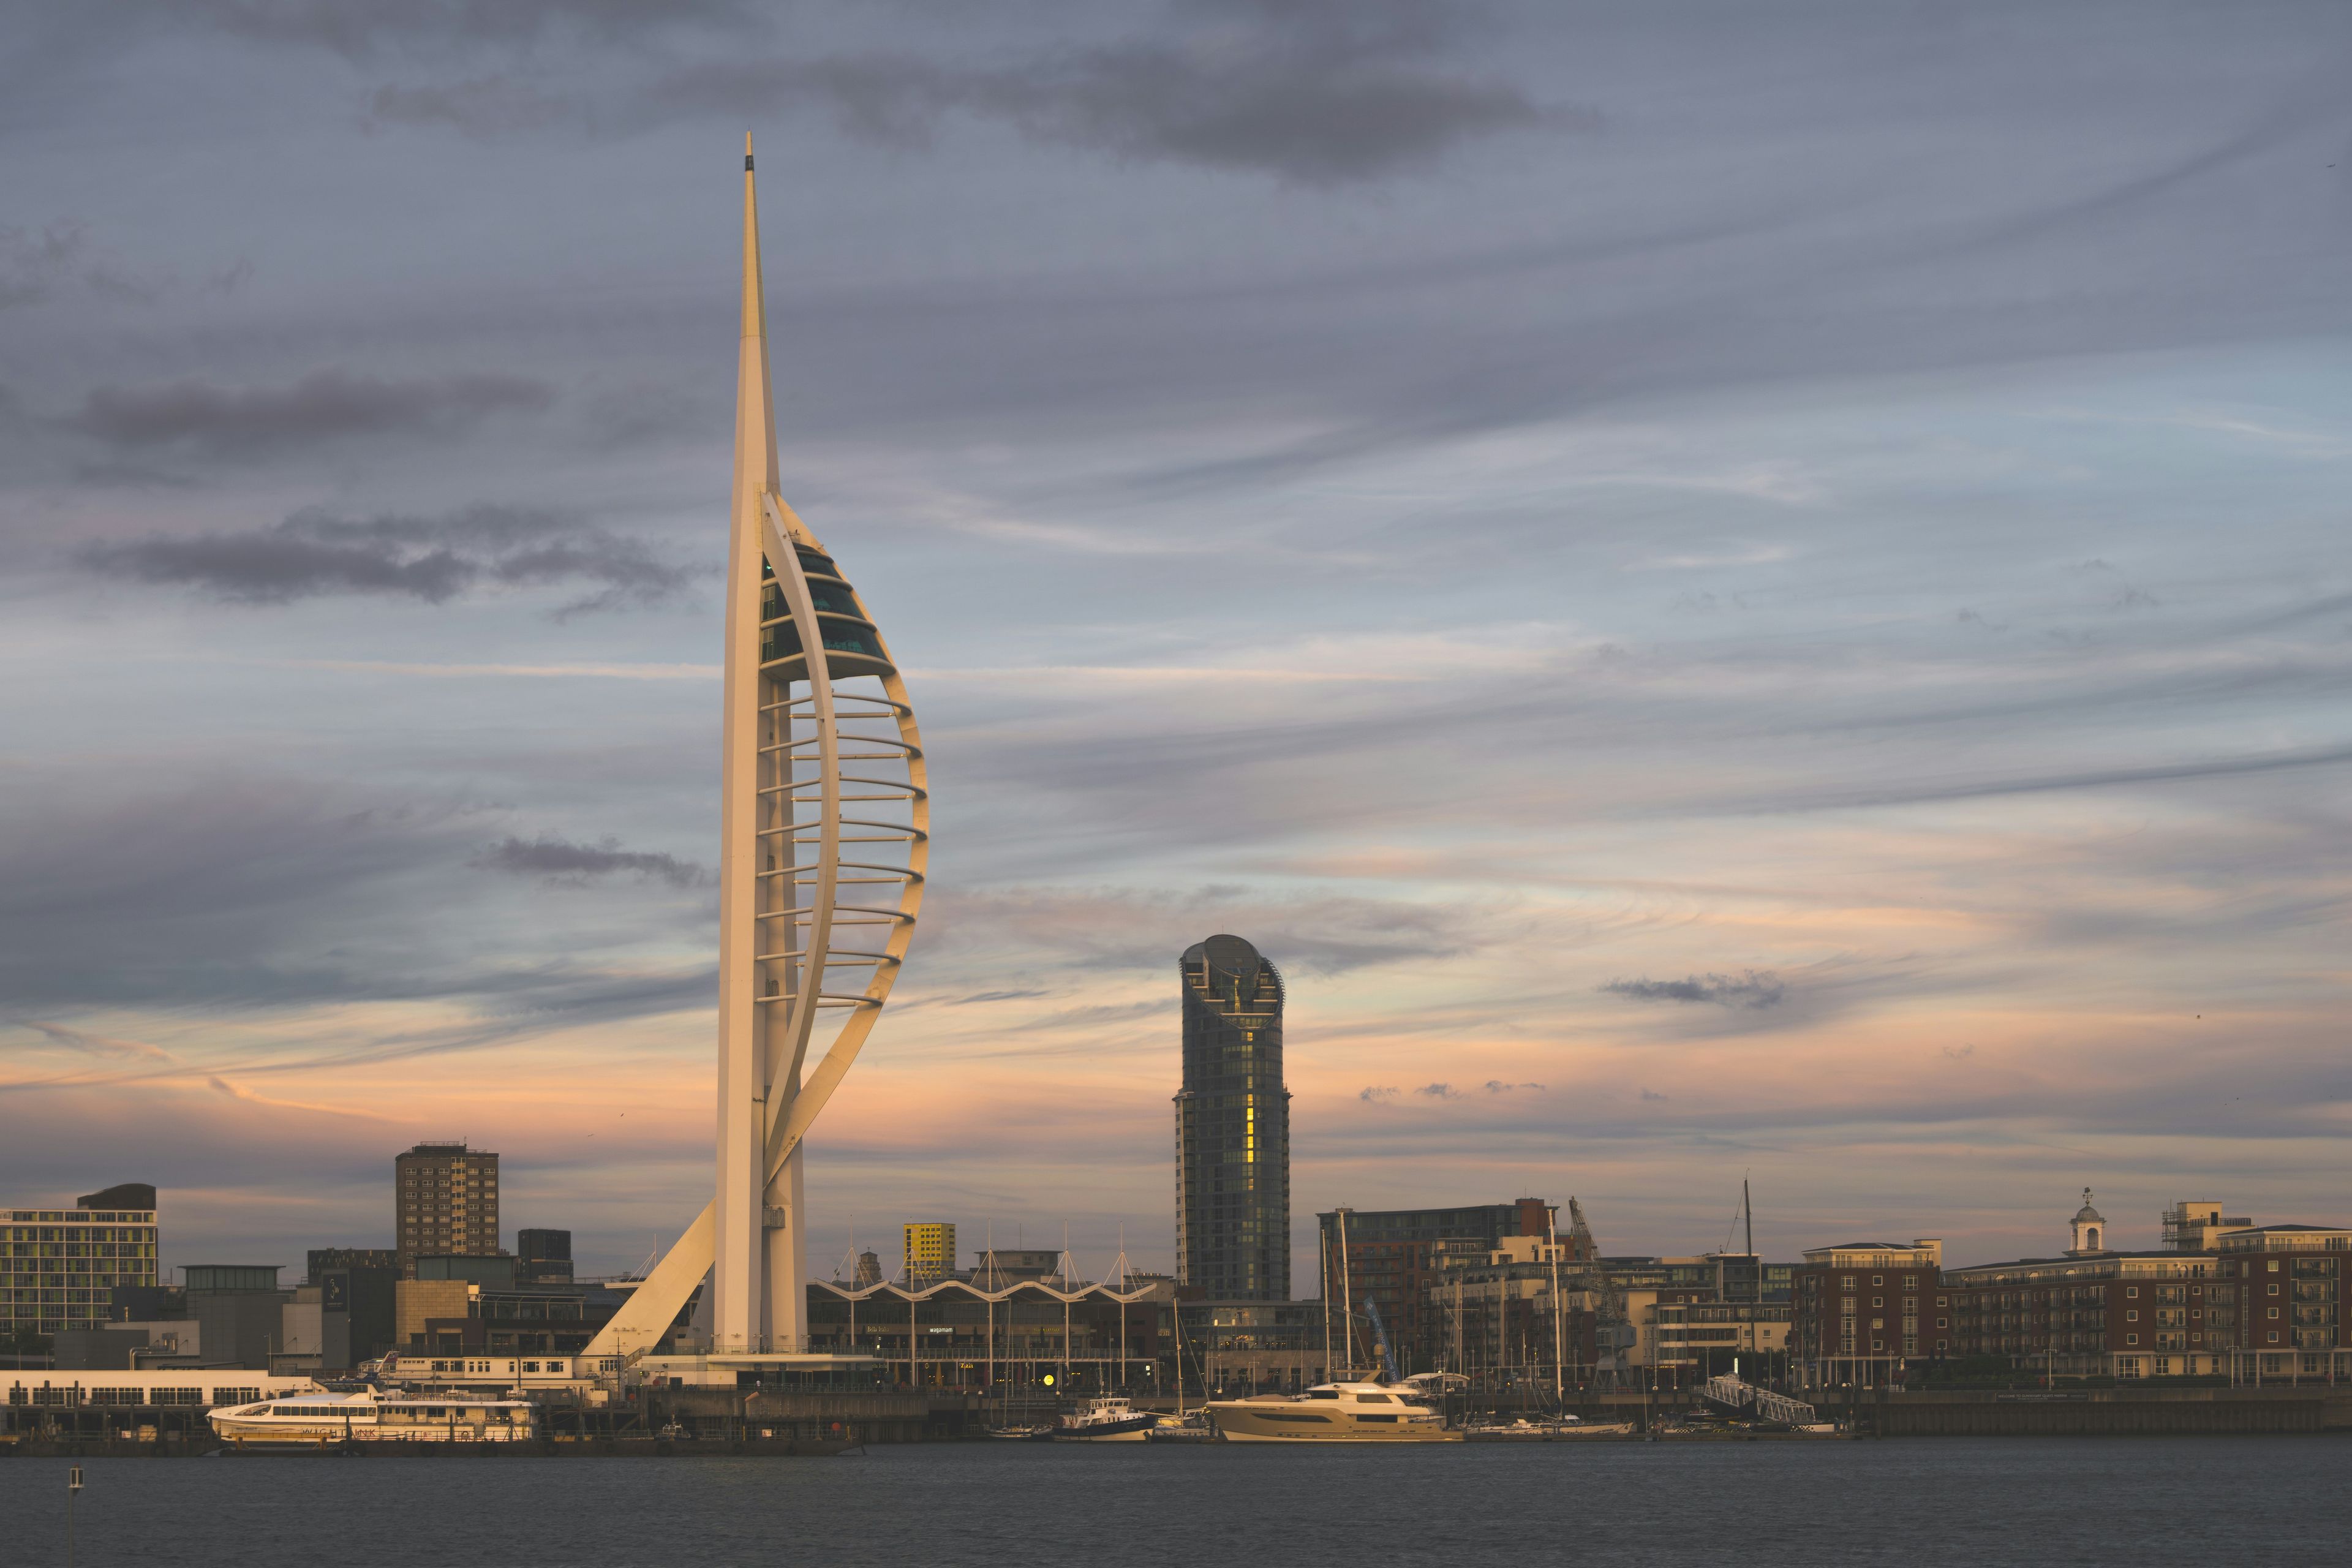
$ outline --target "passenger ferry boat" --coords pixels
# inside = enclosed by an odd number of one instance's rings
[[[343,1442],[525,1442],[536,1439],[539,1430],[537,1410],[530,1402],[443,1395],[404,1395],[397,1390],[284,1396],[212,1411],[208,1416],[218,1436],[234,1447],[326,1447]]]
[[[1146,1433],[1159,1424],[1160,1417],[1156,1412],[1134,1410],[1127,1397],[1108,1396],[1094,1398],[1080,1411],[1064,1413],[1052,1434],[1055,1439],[1143,1441]]]
[[[1206,1408],[1221,1436],[1228,1442],[1412,1442],[1460,1441],[1464,1434],[1446,1426],[1443,1413],[1424,1402],[1418,1392],[1407,1385],[1372,1383],[1341,1383],[1316,1385],[1298,1397],[1264,1397],[1210,1402]]]

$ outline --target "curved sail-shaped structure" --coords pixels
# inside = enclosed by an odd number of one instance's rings
[[[907,953],[922,897],[929,841],[929,800],[922,746],[902,680],[879,631],[847,576],[779,493],[751,149],[747,136],[744,180],[744,266],[735,474],[725,628],[721,807],[718,1193],[707,1208],[587,1348],[590,1355],[625,1355],[653,1346],[708,1274],[714,1353],[787,1353],[803,1350],[806,1262],[800,1143],[869,1036]]]

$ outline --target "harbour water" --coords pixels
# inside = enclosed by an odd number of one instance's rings
[[[1018,1563],[1026,1568],[1175,1562],[1202,1565],[1497,1564],[1800,1565],[2251,1564],[2341,1562],[2352,1535],[2352,1442],[2323,1436],[1945,1440],[1319,1448],[981,1444],[891,1446],[831,1458],[345,1458],[304,1457],[88,1460],[74,1520],[78,1563],[214,1566],[499,1563],[526,1568],[823,1563],[828,1568]],[[66,1460],[0,1459],[0,1560],[16,1568],[65,1560]]]

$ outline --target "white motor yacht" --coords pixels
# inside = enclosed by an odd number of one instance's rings
[[[1205,1407],[1222,1437],[1230,1442],[1423,1442],[1461,1440],[1462,1433],[1448,1427],[1443,1414],[1408,1385],[1373,1383],[1341,1383],[1316,1385],[1298,1397],[1276,1396],[1212,1402]]]
[[[411,1396],[394,1391],[363,1390],[343,1394],[321,1393],[281,1397],[213,1410],[208,1416],[217,1436],[234,1447],[325,1447],[342,1442],[524,1442],[538,1436],[537,1408],[528,1401],[482,1399],[445,1394]]]

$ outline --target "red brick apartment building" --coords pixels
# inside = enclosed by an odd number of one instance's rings
[[[1875,1386],[1897,1380],[1906,1363],[1942,1352],[1939,1342],[1948,1339],[1948,1310],[1942,1282],[1940,1239],[1924,1237],[1909,1243],[1856,1242],[1807,1250],[1792,1279],[1790,1364],[1792,1378],[1807,1387]]]
[[[1944,1357],[2000,1356],[2020,1368],[2056,1376],[2135,1378],[2226,1374],[2241,1381],[2352,1381],[2352,1325],[2345,1319],[2342,1279],[2352,1257],[2352,1229],[2297,1225],[2259,1226],[2219,1220],[2219,1205],[2183,1203],[2166,1214],[2169,1251],[2124,1252],[2106,1248],[2107,1226],[2085,1194],[2064,1255],[1940,1270],[1930,1278],[1910,1264],[1919,1252],[1866,1243],[1808,1252],[1797,1277],[1791,1371],[1807,1386],[1875,1385],[1898,1379],[1907,1367]]]

